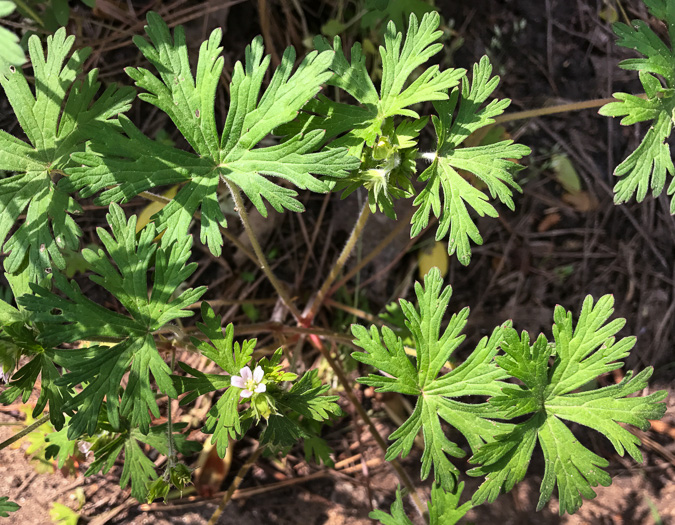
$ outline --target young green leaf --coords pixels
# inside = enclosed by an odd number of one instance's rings
[[[296,192],[270,181],[271,176],[286,179],[298,188],[327,193],[329,186],[314,175],[328,175],[338,179],[359,165],[358,159],[348,156],[345,150],[317,151],[324,133],[319,130],[295,135],[283,144],[261,147],[261,143],[275,128],[294,119],[297,113],[332,75],[328,69],[333,52],[309,53],[294,71],[295,51],[291,48],[287,49],[267,88],[261,96],[262,84],[270,64],[270,56],[263,57],[264,50],[261,38],[257,38],[246,48],[244,64],[236,62],[230,88],[230,106],[221,136],[217,131],[214,102],[223,64],[220,29],[216,29],[200,48],[196,79],[191,72],[184,32],[178,25],[172,38],[166,23],[156,13],[149,13],[146,30],[151,42],[137,36],[134,41],[144,55],[157,69],[159,77],[144,68],[127,68],[127,73],[144,92],[138,97],[156,106],[168,115],[191,146],[193,153],[178,150],[147,138],[126,118],[121,121],[126,136],[92,145],[90,150],[74,157],[82,166],[69,170],[70,177],[60,183],[69,190],[78,188],[83,197],[104,190],[98,201],[103,204],[128,200],[142,191],[164,185],[186,182],[174,199],[155,216],[157,231],[166,231],[161,242],[166,246],[186,235],[194,212],[201,208],[201,239],[215,255],[220,255],[223,241],[218,227],[227,225],[218,201],[217,189],[221,180],[227,183],[231,191],[243,191],[263,216],[267,215],[265,200],[276,210],[304,211]]]
[[[98,234],[108,253],[84,249],[83,254],[94,273],[90,278],[113,295],[127,311],[128,315],[113,312],[84,296],[75,281],[69,281],[58,272],[54,272],[54,284],[66,297],[61,297],[38,285],[31,286],[35,295],[25,295],[18,301],[30,311],[32,320],[43,324],[39,340],[47,344],[111,338],[120,341],[109,347],[103,346],[59,351],[59,363],[71,371],[55,383],[71,388],[85,382],[83,390],[69,401],[65,408],[77,411],[70,422],[68,437],[74,439],[84,433],[94,434],[101,405],[105,397],[110,421],[115,429],[119,426],[119,410],[144,432],[148,432],[151,414],[160,417],[150,377],[151,372],[160,390],[174,399],[177,394],[170,377],[170,369],[158,351],[152,333],[175,319],[193,315],[185,307],[195,302],[205,292],[205,287],[186,290],[174,297],[176,290],[196,270],[196,263],[186,264],[189,257],[192,238],[188,236],[166,248],[158,248],[153,241],[156,235],[154,225],[147,226],[137,239],[135,231],[136,216],[127,221],[121,208],[113,203],[107,218],[112,230],[112,235],[102,228],[98,228]],[[130,369],[129,380],[120,401],[118,392],[123,376]],[[148,295],[147,274],[154,264],[153,287]]]
[[[631,27],[621,23],[614,24],[613,29],[619,38],[617,45],[633,49],[645,57],[625,60],[618,65],[625,69],[639,71],[640,80],[645,91],[645,98],[623,93],[614,93],[615,102],[608,103],[599,110],[600,115],[623,118],[620,124],[627,125],[648,121],[650,125],[640,145],[616,168],[614,173],[619,179],[615,186],[615,204],[625,203],[635,195],[638,202],[643,201],[650,189],[655,198],[661,194],[669,176],[675,175],[675,169],[667,140],[671,136],[675,106],[675,52],[644,22],[636,20]],[[671,42],[675,42],[675,5],[664,0],[645,0],[652,15],[666,22]],[[671,179],[667,195],[671,195],[670,213],[675,215],[675,179]]]
[[[81,80],[76,80],[82,73],[82,64],[91,52],[90,48],[79,49],[70,54],[74,41],[74,36],[66,37],[65,29],[59,29],[54,35],[47,38],[47,54],[46,59],[39,38],[34,35],[29,40],[29,50],[35,78],[35,95],[31,89],[21,69],[11,66],[0,70],[0,83],[28,140],[28,144],[0,130],[0,170],[15,173],[0,179],[0,244],[6,252],[11,252],[4,262],[5,270],[15,274],[27,260],[32,281],[36,282],[53,265],[63,270],[66,261],[59,250],[63,248],[77,249],[81,232],[70,215],[82,211],[69,193],[56,185],[55,180],[68,166],[72,166],[71,154],[83,150],[86,141],[95,135],[104,141],[116,133],[117,116],[128,109],[134,96],[134,89],[111,86],[97,99],[93,100],[101,84],[97,80],[97,70],[92,70]],[[7,236],[22,213],[27,217],[6,242]]]
[[[403,507],[403,503],[401,495],[400,487],[397,487],[396,498],[392,504],[388,513],[378,509],[373,511],[369,514],[369,518],[378,520],[383,525],[413,525],[413,523],[407,516]]]
[[[619,64],[623,69],[641,71],[662,76],[666,80],[668,87],[672,87],[675,80],[675,54],[665,42],[644,22],[640,20],[633,20],[632,27],[622,23],[614,23],[613,29],[618,38],[617,45],[634,50],[645,58],[629,59],[623,61]],[[653,17],[663,21],[666,25],[671,43],[675,41],[675,7],[667,0],[643,0]]]
[[[331,456],[334,452],[325,440],[317,435],[317,433],[313,433],[304,438],[304,452],[306,461],[312,461],[318,465],[322,464],[327,467],[330,468],[334,467],[334,462]]]
[[[330,389],[329,385],[322,385],[317,370],[308,370],[289,390],[273,389],[268,390],[274,397],[274,407],[279,415],[272,415],[267,421],[267,426],[261,435],[260,440],[261,444],[283,452],[296,444],[301,439],[306,440],[316,438],[316,434],[311,430],[311,422],[319,423],[327,421],[333,416],[341,415],[341,410],[337,404],[338,396],[328,396],[324,394]]]
[[[481,107],[497,86],[500,77],[491,77],[492,67],[487,57],[483,57],[474,67],[472,82],[465,78],[462,84],[461,95],[458,87],[453,90],[448,101],[433,102],[438,115],[432,117],[438,140],[436,151],[422,156],[432,163],[418,178],[427,184],[413,202],[419,207],[412,219],[411,237],[418,234],[428,225],[431,212],[440,219],[435,239],[440,240],[449,235],[448,254],[456,253],[461,264],[468,265],[471,257],[470,240],[481,245],[483,240],[468,210],[467,204],[481,216],[497,217],[497,211],[488,200],[488,195],[472,184],[463,172],[475,175],[489,189],[491,198],[496,198],[513,210],[512,188],[521,191],[512,174],[524,168],[515,161],[529,154],[530,149],[509,139],[483,146],[459,147],[471,133],[494,122],[494,117],[502,113],[511,102],[507,99],[491,101],[487,106]]]
[[[364,143],[372,147],[382,132],[382,128],[387,118],[397,115],[420,118],[418,113],[409,107],[425,101],[446,100],[448,89],[455,87],[465,73],[465,69],[449,69],[441,72],[437,65],[431,66],[414,80],[409,79],[414,71],[443,48],[438,41],[442,33],[438,28],[441,17],[435,12],[425,14],[420,22],[415,15],[411,13],[405,41],[393,22],[388,23],[385,35],[385,45],[380,47],[383,71],[379,94],[370,77],[360,43],[355,43],[351,50],[351,63],[346,57],[339,37],[335,37],[332,47],[322,36],[315,39],[315,46],[322,52],[335,52],[330,67],[335,74],[327,83],[345,91],[359,102],[360,106],[334,102],[324,97],[311,100],[298,119],[282,129],[284,133],[294,134],[300,131],[326,129],[325,140],[341,136],[331,143],[331,147],[348,146],[352,155],[360,156]]]
[[[324,396],[329,387],[321,384],[316,370],[308,371],[286,391],[279,383],[295,380],[297,376],[283,372],[279,364],[281,352],[275,353],[271,360],[262,359],[256,367],[250,366],[256,340],[244,340],[241,344],[233,340],[234,329],[232,324],[228,324],[223,335],[220,320],[205,301],[202,305],[202,317],[205,323],[197,325],[208,340],[192,339],[202,354],[219,366],[226,374],[206,374],[183,363],[178,365],[193,377],[173,376],[175,387],[181,393],[189,393],[181,400],[181,404],[186,404],[206,393],[226,389],[210,411],[203,432],[213,435],[212,442],[216,444],[218,455],[224,457],[230,438],[240,437],[244,430],[243,421],[249,424],[252,418],[265,417],[268,426],[261,436],[261,444],[285,447],[294,444],[302,437],[310,437],[315,434],[309,431],[298,421],[298,417],[320,422],[340,413],[337,403],[338,396]],[[233,376],[241,377],[246,366],[250,374],[251,368],[260,369],[261,377],[259,382],[266,387],[251,396],[245,396],[244,391],[230,383]],[[240,405],[250,399],[250,408],[245,409]]]
[[[78,452],[78,440],[70,440],[67,435],[68,430],[67,425],[55,432],[50,433],[45,436],[45,442],[50,444],[45,448],[45,459],[55,458],[59,469],[63,468],[68,460]]]
[[[293,412],[299,414],[307,419],[319,422],[328,420],[331,416],[338,415],[342,412],[336,402],[340,396],[329,396],[323,395],[329,390],[330,386],[322,384],[318,376],[318,370],[309,370],[293,383],[291,387],[288,391],[282,391],[275,397],[276,407],[279,409],[286,409],[286,412]]]
[[[448,89],[457,85],[465,73],[465,69],[451,69],[440,71],[437,65],[430,66],[415,78],[414,72],[443,48],[438,41],[443,33],[439,30],[440,16],[435,12],[425,13],[420,22],[414,14],[410,14],[409,25],[405,39],[392,20],[388,24],[380,51],[383,73],[379,93],[371,80],[360,43],[354,43],[349,60],[345,57],[340,38],[335,36],[332,47],[322,36],[315,39],[317,50],[335,52],[330,68],[335,74],[328,83],[342,89],[357,101],[359,105],[335,102],[321,95],[309,101],[297,119],[276,131],[290,137],[297,133],[324,130],[328,148],[348,147],[350,154],[361,157],[361,169],[335,181],[334,190],[343,192],[343,198],[361,186],[368,190],[370,208],[374,212],[378,208],[391,218],[395,218],[393,199],[410,197],[415,194],[410,179],[416,171],[417,136],[426,122],[412,107],[427,101],[448,100]],[[394,117],[411,117],[414,121],[404,120],[395,128]]]
[[[472,507],[471,501],[467,501],[463,505],[459,506],[459,501],[464,488],[464,482],[460,482],[457,486],[455,490],[451,492],[444,491],[439,484],[434,482],[431,493],[431,498],[428,503],[429,517],[429,525],[455,525]],[[388,514],[380,510],[373,511],[368,515],[372,519],[376,519],[383,525],[413,525],[413,522],[407,517],[403,508],[403,504],[400,489],[397,489],[396,498],[390,509],[390,513]]]
[[[405,120],[395,127],[392,119],[387,119],[382,127],[382,134],[373,148],[364,153],[360,170],[355,174],[337,182],[334,189],[338,191],[343,190],[342,199],[363,186],[367,190],[370,209],[374,213],[378,208],[388,217],[395,220],[394,200],[412,197],[415,193],[410,176],[417,172],[417,137],[429,119],[425,117],[414,121]]]
[[[209,412],[204,431],[213,435],[212,442],[216,445],[219,456],[224,457],[231,437],[233,439],[241,436],[242,430],[239,413],[239,402],[241,390],[230,387],[230,377],[239,374],[241,369],[249,364],[256,344],[256,340],[246,340],[241,343],[233,341],[234,330],[232,324],[227,325],[224,335],[221,326],[221,321],[207,303],[202,302],[201,311],[203,323],[197,325],[201,332],[206,336],[207,340],[192,338],[193,343],[203,355],[220,367],[227,374],[206,374],[179,361],[179,366],[194,377],[184,376],[172,376],[178,392],[189,393],[181,399],[181,406],[194,401],[197,397],[216,390],[226,389]]]
[[[619,384],[578,392],[574,392],[601,374],[620,368],[635,342],[634,336],[615,340],[615,334],[626,324],[622,318],[606,323],[613,312],[613,297],[604,295],[595,305],[590,295],[584,302],[581,313],[575,328],[571,314],[558,305],[555,310],[553,332],[555,347],[550,346],[542,334],[532,346],[526,331],[520,335],[512,328],[505,329],[503,349],[506,355],[495,358],[498,365],[523,384],[505,386],[501,395],[491,398],[490,403],[505,419],[531,414],[528,419],[481,448],[469,461],[482,464],[468,472],[473,476],[486,476],[486,480],[473,497],[474,504],[494,501],[502,489],[509,491],[526,473],[535,444],[539,442],[547,462],[538,505],[539,511],[550,498],[554,487],[558,486],[561,513],[573,513],[581,506],[582,497],[595,498],[592,486],[611,484],[611,477],[601,469],[608,466],[608,462],[582,445],[565,424],[564,420],[580,423],[603,434],[612,442],[617,453],[623,455],[626,450],[639,463],[643,459],[638,447],[640,440],[618,423],[630,424],[645,430],[649,427],[649,419],[660,419],[665,411],[665,391],[655,392],[645,397],[627,397],[645,388],[653,369],[647,369],[634,376],[629,371]]]
[[[465,396],[493,396],[501,393],[502,379],[508,375],[496,366],[493,359],[502,340],[503,327],[496,328],[490,337],[483,338],[468,359],[458,367],[439,377],[441,370],[451,355],[464,339],[461,332],[468,319],[468,307],[453,316],[441,334],[441,325],[452,291],[450,286],[443,289],[443,281],[437,268],[433,268],[425,277],[424,286],[416,282],[415,290],[419,304],[418,308],[401,298],[400,303],[407,319],[406,324],[414,337],[417,360],[413,364],[405,352],[401,339],[385,326],[380,332],[374,325],[369,331],[359,325],[352,326],[355,343],[365,351],[351,354],[356,360],[381,370],[385,375],[372,375],[357,379],[360,383],[376,387],[378,392],[395,392],[418,397],[414,411],[407,421],[388,437],[394,442],[388,448],[386,459],[390,460],[398,456],[408,456],[420,428],[423,432],[425,447],[422,460],[421,478],[425,480],[433,466],[436,481],[447,491],[453,491],[459,471],[446,456],[462,457],[466,454],[459,446],[446,437],[441,425],[441,419],[464,434],[473,452],[477,451],[496,434],[504,433],[512,428],[512,424],[495,422],[490,419],[501,416],[488,403],[472,404],[456,400]]]

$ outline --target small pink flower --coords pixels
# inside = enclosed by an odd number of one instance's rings
[[[264,370],[258,365],[252,373],[248,365],[240,369],[240,376],[231,376],[231,385],[244,390],[240,393],[242,398],[249,398],[255,393],[261,393],[266,391],[266,385],[261,383],[264,376]]]

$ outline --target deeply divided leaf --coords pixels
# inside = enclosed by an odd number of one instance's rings
[[[545,459],[546,468],[540,491],[538,510],[544,507],[557,485],[561,513],[573,513],[581,506],[582,497],[595,498],[593,486],[611,484],[611,478],[603,469],[609,462],[579,443],[565,422],[575,422],[601,433],[609,439],[620,456],[626,451],[639,463],[643,459],[638,447],[640,440],[620,424],[631,424],[645,431],[649,426],[649,419],[660,419],[665,412],[665,391],[658,391],[644,397],[627,397],[644,389],[653,370],[649,368],[634,376],[629,371],[620,383],[598,388],[579,390],[602,374],[623,367],[622,361],[636,342],[634,337],[616,339],[615,335],[624,325],[624,319],[608,320],[613,312],[613,297],[604,295],[595,305],[590,295],[585,301],[575,327],[571,313],[559,306],[555,309],[553,332],[555,345],[549,345],[543,334],[531,345],[526,331],[520,335],[512,328],[505,328],[503,349],[506,355],[495,357],[499,366],[518,380],[520,384],[505,386],[501,394],[491,398],[489,403],[506,419],[521,416],[529,417],[476,452],[470,461],[482,465],[469,471],[470,475],[487,477],[473,497],[474,505],[494,500],[502,490],[507,491],[525,477],[535,445],[539,443]]]
[[[618,65],[625,69],[638,71],[645,93],[642,97],[620,92],[613,95],[616,101],[607,104],[598,111],[603,116],[622,117],[621,125],[631,125],[640,122],[649,122],[647,131],[638,147],[622,162],[617,166],[614,173],[619,179],[615,186],[615,202],[620,205],[635,196],[638,202],[643,201],[649,191],[656,197],[661,194],[670,176],[667,194],[671,196],[670,213],[675,215],[675,171],[668,142],[672,130],[675,111],[675,52],[671,49],[675,38],[675,5],[664,0],[650,0],[645,2],[653,15],[667,23],[670,45],[665,42],[644,22],[637,20],[630,26],[620,23],[614,24],[614,30],[619,38],[616,44],[634,50],[644,57],[624,60]]]
[[[187,263],[190,253],[191,237],[186,237],[163,249],[154,244],[155,230],[151,224],[136,238],[134,216],[127,221],[120,206],[112,205],[107,219],[113,234],[101,228],[97,230],[107,252],[87,250],[83,252],[94,273],[90,278],[117,299],[127,312],[122,314],[112,311],[84,296],[75,281],[69,281],[59,272],[54,272],[54,284],[63,296],[33,284],[34,295],[25,295],[18,301],[30,311],[33,322],[43,323],[39,339],[47,345],[107,338],[120,342],[110,345],[59,351],[60,364],[70,371],[55,383],[71,388],[83,384],[82,390],[68,402],[65,408],[76,411],[69,425],[69,439],[85,433],[94,434],[101,405],[105,400],[109,419],[114,428],[119,428],[120,412],[144,432],[148,431],[151,414],[158,418],[159,412],[150,378],[151,373],[159,390],[173,398],[177,395],[171,380],[169,367],[159,353],[152,333],[175,319],[193,315],[185,307],[195,302],[205,292],[205,286],[176,293],[177,289],[196,269],[196,263]],[[119,390],[123,375],[130,371],[128,382],[120,398]],[[154,265],[153,285],[148,284],[148,273]]]
[[[424,157],[432,163],[418,178],[426,184],[413,203],[418,207],[412,219],[411,236],[417,235],[428,225],[431,212],[440,220],[436,235],[437,240],[448,238],[448,250],[450,254],[457,253],[458,260],[465,265],[469,264],[471,256],[470,240],[481,245],[483,240],[469,211],[469,207],[481,216],[497,217],[498,212],[488,199],[495,198],[513,210],[512,189],[521,191],[512,174],[524,168],[515,161],[529,154],[530,149],[511,140],[505,140],[484,146],[460,147],[466,138],[475,131],[494,122],[494,117],[502,113],[510,103],[509,99],[491,101],[483,107],[484,103],[497,87],[499,77],[491,77],[492,67],[486,56],[474,66],[472,81],[464,77],[461,90],[456,87],[452,92],[449,100],[434,103],[438,116],[432,117],[438,139],[436,151]],[[472,176],[489,191],[490,196],[471,181]]]
[[[219,202],[219,183],[224,182],[232,192],[243,191],[263,216],[267,215],[265,200],[276,210],[303,211],[296,192],[270,180],[276,177],[285,179],[298,188],[325,193],[330,187],[316,175],[340,178],[359,165],[358,159],[346,155],[346,150],[317,151],[324,135],[320,130],[297,134],[282,144],[266,145],[260,144],[274,129],[294,119],[297,113],[332,75],[328,70],[333,52],[309,53],[294,70],[295,52],[292,48],[286,50],[266,89],[261,91],[270,63],[270,56],[265,57],[262,39],[258,36],[246,49],[244,63],[236,62],[230,86],[230,105],[222,132],[217,129],[214,103],[223,65],[220,29],[216,29],[200,48],[196,78],[191,72],[184,31],[179,25],[172,36],[165,22],[156,14],[150,12],[146,29],[150,42],[138,36],[134,41],[146,58],[158,70],[158,76],[144,68],[126,68],[127,73],[144,92],[139,97],[157,107],[168,115],[191,147],[191,152],[178,150],[146,137],[128,120],[121,121],[125,134],[114,141],[93,143],[88,151],[75,156],[81,166],[69,170],[70,177],[61,181],[64,187],[86,196],[105,190],[99,198],[99,203],[124,202],[144,191],[168,184],[184,183],[175,198],[155,216],[157,231],[166,231],[161,242],[166,246],[183,237],[187,232],[194,214],[201,209],[201,239],[215,255],[220,255],[223,243],[220,228],[227,225]]]
[[[440,71],[438,66],[430,66],[419,76],[413,80],[411,76],[416,69],[441,50],[442,46],[438,41],[443,32],[437,29],[441,20],[437,12],[424,14],[420,22],[414,14],[410,16],[406,37],[396,29],[394,22],[390,22],[384,35],[385,43],[380,48],[383,71],[379,94],[370,77],[360,43],[354,43],[349,61],[344,53],[340,38],[336,36],[332,45],[320,36],[315,39],[316,48],[323,52],[330,51],[335,52],[330,67],[335,74],[328,83],[344,90],[358,102],[359,106],[334,102],[323,96],[309,102],[300,118],[285,128],[286,132],[305,130],[326,129],[325,140],[341,136],[332,142],[332,146],[348,146],[353,154],[360,155],[363,145],[373,146],[377,137],[382,134],[382,128],[387,118],[397,115],[419,118],[419,114],[409,107],[421,102],[448,99],[447,91],[456,85],[465,73],[464,69],[451,69]]]
[[[321,95],[309,101],[297,119],[280,128],[278,132],[291,137],[296,133],[325,130],[324,139],[328,148],[348,147],[350,153],[361,158],[361,169],[335,181],[335,190],[343,190],[343,198],[362,186],[368,190],[370,208],[374,211],[378,208],[390,217],[395,218],[393,203],[395,199],[411,197],[414,193],[410,178],[416,171],[415,163],[417,156],[416,139],[427,119],[420,119],[419,107],[422,103],[447,99],[449,89],[457,85],[465,73],[465,69],[449,69],[441,71],[438,65],[430,66],[420,72],[420,68],[441,50],[440,16],[435,12],[429,12],[420,19],[411,13],[405,38],[392,21],[388,22],[380,52],[382,63],[382,79],[378,91],[371,79],[361,45],[358,41],[352,46],[349,59],[345,54],[340,38],[336,36],[332,44],[320,37],[315,38],[315,46],[322,52],[333,52],[334,56],[330,67],[334,74],[327,83],[344,91],[357,102],[338,102]]]
[[[84,48],[70,53],[75,40],[73,36],[66,37],[66,30],[62,28],[47,38],[46,57],[38,36],[34,35],[29,39],[29,51],[36,85],[32,90],[22,70],[14,65],[0,69],[0,84],[27,139],[27,143],[0,130],[0,171],[7,172],[0,179],[0,246],[9,254],[4,263],[6,271],[14,273],[27,263],[33,283],[54,266],[63,270],[66,265],[61,249],[77,249],[81,232],[71,215],[82,210],[68,192],[54,183],[67,167],[73,166],[71,155],[84,149],[86,141],[96,136],[103,141],[116,134],[117,115],[127,110],[135,94],[132,88],[117,89],[113,84],[96,100],[99,85],[96,69],[83,76],[82,66],[92,49]],[[7,240],[8,234],[23,213],[26,219]]]
[[[414,337],[416,356],[415,362],[410,360],[399,337],[386,327],[380,331],[373,325],[370,330],[356,324],[352,328],[356,345],[364,350],[351,354],[356,360],[380,370],[385,375],[375,374],[360,378],[359,382],[374,387],[380,392],[395,392],[418,397],[413,414],[389,437],[392,442],[387,451],[386,459],[408,456],[419,430],[423,432],[425,446],[422,461],[421,478],[426,479],[433,466],[435,480],[448,492],[454,489],[459,471],[447,456],[462,457],[466,454],[458,444],[447,438],[442,426],[442,421],[454,427],[465,436],[473,452],[477,451],[495,435],[509,430],[513,425],[492,421],[498,414],[486,403],[472,404],[457,399],[466,396],[483,396],[498,395],[506,373],[498,368],[493,359],[501,342],[503,327],[496,328],[491,336],[481,340],[469,359],[449,372],[439,375],[450,357],[464,339],[461,332],[467,322],[468,308],[452,316],[444,330],[440,330],[451,293],[451,287],[444,287],[438,268],[434,268],[425,277],[423,286],[416,282],[415,290],[419,304],[418,308],[402,299],[400,303],[406,317],[406,324]]]
[[[461,520],[464,516],[472,507],[471,501],[466,502],[460,506],[459,503],[464,487],[464,482],[460,482],[452,492],[444,491],[439,484],[434,483],[431,492],[431,497],[428,502],[429,520],[429,525],[454,525]],[[396,492],[396,498],[390,509],[390,513],[386,513],[381,510],[372,511],[368,516],[372,519],[376,519],[383,525],[413,525],[413,522],[407,517],[403,508],[403,502],[400,487]]]
[[[127,421],[123,421],[121,433],[115,434],[105,434],[94,441],[95,458],[86,471],[85,476],[101,473],[107,474],[124,451],[124,459],[120,482],[122,489],[131,484],[131,496],[140,501],[146,501],[148,494],[148,484],[158,477],[155,465],[143,449],[149,446],[164,456],[169,455],[170,448],[168,443],[167,424],[152,426],[145,434],[136,428],[130,428]],[[191,455],[198,451],[201,447],[198,442],[187,440],[185,434],[174,432],[172,438],[175,448],[174,453],[179,452],[185,455]],[[185,423],[174,424],[174,430],[180,430],[185,428]]]
[[[277,351],[271,359],[264,358],[256,366],[251,361],[257,340],[234,341],[234,328],[232,324],[227,325],[223,334],[220,320],[205,301],[202,305],[202,318],[205,324],[197,324],[206,339],[192,338],[200,352],[223,370],[224,374],[206,374],[182,362],[180,366],[189,376],[172,376],[179,393],[187,393],[180,404],[187,404],[203,394],[220,390],[224,390],[209,413],[203,431],[211,435],[220,456],[224,457],[230,439],[239,438],[251,424],[251,420],[265,418],[267,425],[260,438],[262,444],[282,449],[295,445],[300,438],[317,437],[309,425],[304,425],[301,419],[320,423],[341,412],[337,403],[338,396],[325,396],[329,386],[321,383],[316,370],[308,371],[288,388],[283,385],[298,378],[295,374],[284,373],[280,364],[281,351]],[[245,366],[249,371],[260,368],[265,389],[248,397],[243,397],[242,390],[231,383],[232,376],[243,376]]]

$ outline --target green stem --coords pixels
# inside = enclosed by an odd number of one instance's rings
[[[297,321],[301,320],[301,314],[293,302],[282,284],[273,273],[271,269],[264,253],[256,237],[250,222],[246,209],[245,204],[241,196],[239,187],[233,183],[228,181],[228,185],[235,204],[235,209],[239,215],[256,256],[258,264],[286,306]]]
[[[229,487],[228,490],[221,501],[218,507],[209,520],[207,525],[215,525],[220,516],[236,490],[240,485],[249,469],[253,466],[262,453],[265,447],[261,445],[249,458],[239,470],[235,478]]]
[[[320,308],[333,283],[339,275],[351,254],[366,224],[367,220],[370,215],[370,208],[367,200],[363,206],[354,227],[341,252],[338,258],[320,289],[315,298],[307,307],[302,317],[302,322],[303,326],[309,326]]]
[[[49,414],[45,414],[45,415],[13,436],[4,441],[0,445],[0,450],[3,449],[27,435],[49,420]]]

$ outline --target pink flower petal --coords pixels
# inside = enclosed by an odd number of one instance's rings
[[[240,372],[241,378],[246,382],[250,380],[252,377],[252,373],[249,367],[247,366],[246,366],[242,368],[241,367]]]
[[[250,398],[252,395],[254,393],[247,389],[244,389],[241,393],[241,397],[244,398]]]
[[[264,373],[263,369],[259,366],[257,366],[254,371],[253,374],[253,379],[254,379],[256,383],[260,383],[264,377]]]
[[[266,390],[266,385],[264,384],[260,384],[255,388],[255,392],[258,393],[265,392]]]
[[[245,382],[243,378],[238,376],[232,376],[231,379],[231,385],[236,387],[239,388],[244,388],[245,386]]]

